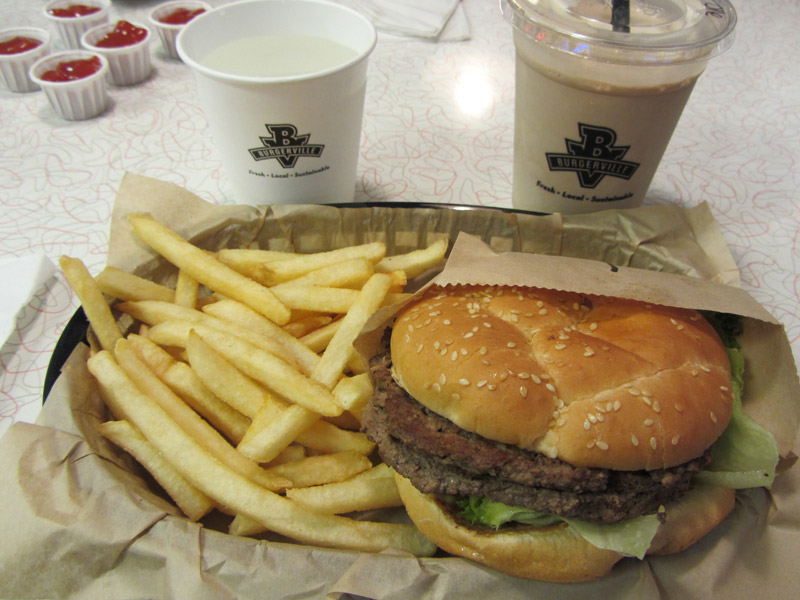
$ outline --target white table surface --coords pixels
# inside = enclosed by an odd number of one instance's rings
[[[699,80],[650,189],[646,204],[709,204],[741,270],[742,284],[785,325],[796,357],[800,356],[800,164],[800,4],[795,0],[737,0],[739,20],[733,47],[714,61]],[[55,262],[62,253],[82,258],[94,274],[105,265],[109,219],[116,190],[125,171],[174,182],[217,204],[234,203],[197,97],[191,72],[182,62],[166,59],[157,40],[152,48],[155,71],[150,80],[131,88],[110,88],[113,106],[100,118],[72,124],[55,118],[42,92],[15,94],[0,88],[0,259],[42,252]],[[458,203],[510,208],[513,140],[514,54],[510,27],[502,18],[497,0],[462,0],[471,28],[470,41],[439,43],[382,36],[370,60],[356,200]],[[38,412],[45,373],[55,344],[78,304],[59,272],[18,315],[16,328],[0,352],[0,436],[15,420],[32,421]],[[40,13],[45,0],[0,0],[3,26],[30,25],[48,27]],[[112,1],[112,17],[143,21],[154,1]],[[0,290],[15,283],[2,280]]]

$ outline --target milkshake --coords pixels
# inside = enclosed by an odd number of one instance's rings
[[[515,207],[542,212],[583,213],[609,208],[626,208],[640,206],[695,83],[711,57],[723,49],[736,20],[732,7],[723,0],[702,3],[691,0],[631,0],[627,31],[615,31],[611,16],[611,0],[505,0],[504,13],[515,26],[516,70],[515,133],[512,200]],[[711,15],[708,6],[720,7]]]

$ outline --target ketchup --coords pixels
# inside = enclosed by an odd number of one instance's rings
[[[17,36],[5,41],[0,42],[0,54],[5,55],[10,55],[22,53],[42,45],[41,41],[33,38],[21,36]]]
[[[94,44],[96,47],[113,48],[133,45],[143,40],[147,35],[147,30],[136,26],[127,21],[121,20],[116,23],[115,28]]]
[[[175,25],[186,24],[195,17],[205,12],[204,8],[191,9],[187,8],[178,8],[158,20],[162,23]]]
[[[98,7],[79,4],[73,4],[63,8],[54,8],[48,9],[48,13],[54,16],[64,18],[73,18],[92,14],[102,10]]]
[[[101,69],[102,63],[98,57],[92,57],[88,59],[80,59],[61,62],[57,64],[55,68],[47,71],[41,75],[41,80],[52,82],[64,82],[78,80],[90,76]]]

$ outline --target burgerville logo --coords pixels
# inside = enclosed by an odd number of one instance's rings
[[[298,134],[296,126],[289,124],[264,124],[270,136],[259,136],[262,146],[248,150],[255,161],[274,159],[278,161],[283,168],[293,168],[300,157],[308,157],[317,158],[321,156],[324,149],[324,144],[308,144],[310,134]]]
[[[593,189],[607,176],[629,180],[639,167],[639,163],[622,160],[631,146],[616,146],[616,132],[609,128],[579,123],[580,140],[565,139],[567,153],[546,153],[548,164],[550,171],[573,171],[577,174],[581,187]]]

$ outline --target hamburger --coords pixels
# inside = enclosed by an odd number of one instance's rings
[[[399,492],[410,518],[427,537],[448,553],[466,557],[514,576],[557,582],[585,581],[605,575],[623,556],[681,552],[723,521],[734,507],[734,489],[699,482],[697,475],[711,466],[714,446],[736,411],[728,351],[714,328],[699,311],[651,305],[639,301],[535,288],[466,286],[432,287],[400,312],[384,337],[384,349],[369,361],[375,391],[362,416],[362,428],[376,444],[382,459],[395,469]]]

